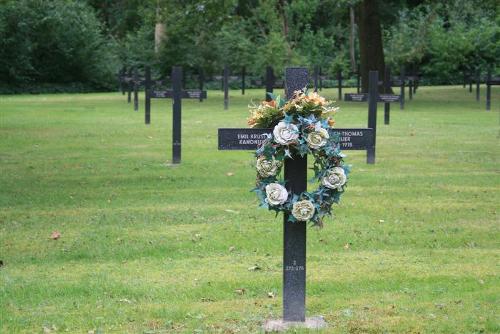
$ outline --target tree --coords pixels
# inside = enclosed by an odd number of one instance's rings
[[[370,70],[377,70],[379,73],[379,80],[384,80],[385,63],[384,56],[381,27],[379,14],[378,1],[376,0],[362,0],[357,6],[358,18],[359,36],[360,58],[360,66],[362,81],[362,88],[363,92],[368,92],[368,75]]]

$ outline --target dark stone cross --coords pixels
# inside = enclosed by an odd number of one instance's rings
[[[376,139],[377,117],[377,102],[385,102],[385,112],[384,116],[385,124],[389,124],[389,115],[390,109],[386,106],[392,102],[396,102],[400,100],[401,96],[392,94],[378,94],[378,71],[369,71],[369,92],[356,94],[352,93],[346,93],[344,97],[345,101],[358,102],[368,102],[368,128],[373,129],[373,140],[374,144],[372,149],[367,149],[367,163],[375,163],[375,145]],[[390,70],[386,70],[386,80],[384,83],[384,88],[386,92],[390,91],[390,83],[388,78],[390,78]]]
[[[391,79],[391,73],[390,66],[385,65],[384,78],[384,93],[386,94],[390,94],[391,92],[391,82],[390,77]],[[384,124],[389,125],[390,123],[390,102],[385,102],[384,105]]]
[[[204,76],[202,70],[200,70],[199,77],[199,85],[200,89],[196,90],[182,90],[182,68],[178,67],[174,67],[172,70],[171,82],[172,80],[172,89],[157,89],[152,86],[165,85],[167,80],[153,80],[151,77],[151,71],[149,67],[145,67],[145,80],[143,80],[145,87],[145,124],[150,124],[151,120],[151,99],[156,98],[173,98],[175,87],[179,86],[181,91],[180,94],[181,98],[188,99],[197,99],[201,102],[202,100],[207,98],[207,92],[203,90],[204,80]],[[181,70],[180,79],[178,77],[174,78],[173,74],[175,69]]]
[[[405,73],[405,69],[404,65],[402,65],[400,71],[400,110],[404,110],[405,102],[405,80],[406,78]]]
[[[481,75],[481,71],[479,67],[476,70],[476,75],[475,79],[476,85],[476,101],[479,102],[480,100],[480,89]]]
[[[132,79],[133,99],[134,111],[138,111],[139,98],[138,95],[139,86],[142,82],[143,81],[139,79],[138,72],[137,68],[135,68],[133,74]]]
[[[342,99],[342,81],[343,79],[342,72],[340,69],[337,74],[338,86],[338,100],[341,101]]]
[[[492,77],[491,69],[489,69],[487,73],[486,84],[486,111],[490,111],[491,109],[491,86],[494,85],[500,85],[500,77]]]
[[[198,99],[207,97],[206,91],[194,90],[182,90],[182,80],[183,76],[181,67],[172,67],[171,77],[172,83],[172,90],[153,90],[150,69],[146,67],[145,94],[145,120],[146,124],[150,123],[151,98],[171,98],[173,102],[172,104],[173,116],[173,124],[172,163],[177,164],[181,162],[181,131],[182,99]]]
[[[317,92],[319,88],[319,83],[320,69],[318,65],[315,65],[314,67],[313,78],[313,82],[314,92]]]
[[[125,82],[127,83],[127,102],[130,103],[131,103],[132,85],[132,79],[133,69],[131,68],[129,68],[127,75],[125,78]]]
[[[275,77],[273,69],[271,66],[267,66],[266,69],[266,86],[265,91],[266,89],[265,96],[265,100],[267,101],[271,101],[272,99],[270,95],[267,93],[273,93],[273,89],[275,84]]]
[[[224,67],[223,76],[223,81],[224,101],[224,110],[227,110],[229,106],[229,68],[226,64]]]
[[[118,75],[119,83],[119,87],[122,94],[123,95],[125,95],[125,87],[126,83],[125,82],[126,72],[126,68],[124,65],[120,71],[119,71]]]
[[[275,322],[276,326],[280,326],[290,322],[304,323],[304,326],[325,323],[321,318],[313,318],[306,321],[305,314],[306,280],[306,222],[289,223],[286,214],[284,218],[283,255],[283,319]],[[272,133],[273,129],[261,129],[239,128],[232,129],[224,128],[218,130],[218,150],[255,150]],[[301,193],[307,189],[307,156],[294,155],[292,159],[286,158],[284,164],[284,177],[290,196]],[[374,138],[372,129],[367,128],[363,129],[334,129],[340,136],[340,143],[342,148],[348,150],[365,150],[374,149]],[[289,100],[293,95],[294,91],[302,89],[307,86],[309,80],[307,68],[287,68],[285,72],[285,93]],[[285,327],[271,327],[275,328],[287,328]]]
[[[356,84],[357,92],[358,94],[360,93],[361,79],[360,66],[358,63],[356,71]]]
[[[241,71],[241,94],[244,95],[245,95],[245,81],[246,71],[246,67],[244,66],[242,66]]]

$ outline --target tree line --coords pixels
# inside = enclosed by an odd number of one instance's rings
[[[464,71],[471,72],[477,67],[498,69],[500,56],[500,18],[497,0],[460,0],[438,1],[400,0],[377,1],[372,0],[155,0],[5,0],[0,3],[0,92],[39,91],[83,91],[116,89],[116,73],[123,66],[152,66],[159,75],[169,73],[171,66],[178,65],[193,73],[202,69],[206,75],[219,74],[225,63],[237,72],[244,65],[250,74],[263,75],[267,64],[279,69],[289,65],[321,66],[324,74],[333,74],[340,70],[346,73],[356,71],[359,64],[364,75],[370,69],[379,69],[383,74],[383,66],[390,65],[396,72],[402,65],[417,69],[429,83],[442,84],[458,82]]]

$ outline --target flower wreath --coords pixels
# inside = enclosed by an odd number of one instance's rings
[[[262,128],[273,128],[273,132],[255,152],[257,176],[255,191],[260,201],[260,206],[279,212],[288,214],[288,222],[309,221],[318,226],[322,226],[324,216],[332,214],[332,203],[338,203],[346,185],[349,168],[343,162],[344,156],[340,150],[339,137],[332,129],[335,122],[332,117],[338,110],[331,101],[326,100],[315,92],[310,94],[305,89],[294,92],[292,99],[286,101],[277,96],[270,94],[272,101],[262,101],[259,105],[253,105],[249,107],[251,116],[248,120],[249,127]],[[314,177],[311,181],[319,181],[319,187],[311,192],[304,191],[300,194],[291,196],[285,186],[287,181],[277,181],[286,157],[292,158],[296,154],[303,156],[311,153],[314,157]]]

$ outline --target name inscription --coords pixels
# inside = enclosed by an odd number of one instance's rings
[[[344,95],[344,99],[345,101],[360,102],[364,102],[368,101],[368,94],[364,93],[357,94],[355,93],[347,93],[345,94]]]
[[[194,90],[183,90],[185,91],[181,91],[181,98],[190,99],[201,99],[199,98],[206,99],[207,97],[207,93],[206,91]],[[174,94],[172,90],[168,90],[162,91],[154,90],[149,94],[151,94],[151,98],[173,98]]]
[[[265,140],[271,136],[272,129],[258,129],[238,128],[232,129],[224,128],[218,130],[218,146],[219,150],[256,150],[263,142]],[[337,135],[339,140],[340,148],[344,150],[365,150],[368,148],[373,147],[373,130],[369,128],[354,128],[352,129],[334,129],[330,130],[330,135]]]
[[[353,93],[347,93],[343,96],[345,101],[358,102],[367,102],[368,100],[368,94],[364,93],[357,94]],[[398,102],[400,99],[400,95],[386,94],[379,94],[376,101],[381,102],[389,103],[392,102]]]

